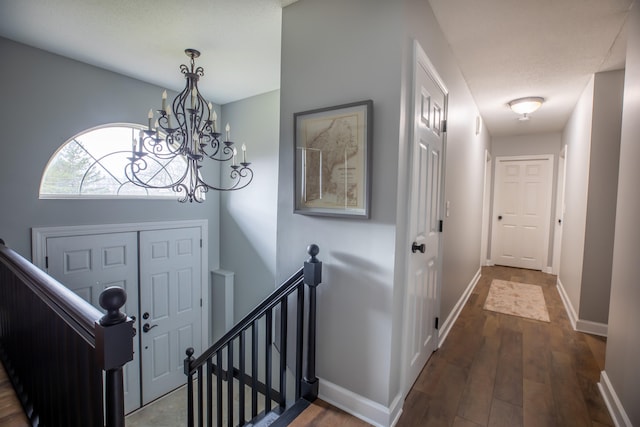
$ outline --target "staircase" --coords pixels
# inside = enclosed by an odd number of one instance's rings
[[[316,316],[316,288],[321,282],[322,264],[316,257],[319,252],[318,245],[310,245],[307,250],[310,257],[303,266],[218,341],[196,358],[192,348],[187,349],[184,367],[187,378],[188,427],[201,426],[286,426],[318,396],[318,380],[315,374]]]

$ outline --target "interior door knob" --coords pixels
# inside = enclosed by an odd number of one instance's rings
[[[415,252],[420,251],[421,253],[425,253],[426,247],[424,243],[422,244],[417,244],[417,242],[413,242],[412,247],[411,246],[412,253],[417,253]]]

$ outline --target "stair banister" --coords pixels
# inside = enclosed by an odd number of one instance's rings
[[[315,370],[316,346],[316,288],[321,282],[322,263],[317,259],[319,248],[314,243],[306,249],[310,257],[303,266],[201,355],[195,359],[193,348],[187,348],[183,371],[187,377],[187,426],[223,425],[223,411],[226,411],[227,426],[246,425],[245,410],[250,410],[251,425],[270,425],[275,417],[279,418],[273,425],[283,425],[318,396],[318,381]],[[295,358],[287,362],[289,302],[295,305]],[[295,363],[295,404],[287,408],[286,379],[286,370]],[[280,337],[276,342],[273,338],[273,310],[280,310]],[[239,385],[238,419],[234,420],[235,412],[232,403],[235,379]],[[258,377],[258,355],[264,355],[264,384]],[[264,347],[260,353],[258,334],[258,321],[265,329]],[[307,336],[305,341],[305,286],[309,294]],[[272,345],[277,345],[280,362],[278,367],[273,366]],[[251,364],[245,364],[246,339],[251,343]],[[245,387],[251,387],[251,406],[245,406]],[[264,397],[264,411],[258,414],[258,394]],[[227,395],[227,407],[223,408],[223,390]],[[213,384],[215,380],[217,399],[213,399]],[[216,407],[216,415],[212,414],[214,403]],[[250,365],[250,375],[244,370]],[[272,411],[272,401],[278,405]],[[236,367],[234,357],[237,353],[238,358]],[[223,388],[223,381],[227,381],[227,388]],[[252,336],[246,338],[249,328]],[[279,370],[278,375],[273,375],[275,369]],[[196,376],[198,381],[197,388],[194,383]],[[238,346],[238,354],[234,349],[234,345]],[[295,302],[292,295],[297,292]]]
[[[120,311],[126,300],[124,289],[114,287],[105,289],[100,296],[101,306],[108,312],[105,316],[97,309],[14,251],[6,247],[4,241],[0,238],[0,355],[28,417],[32,425],[94,427],[102,426],[113,427],[124,427],[124,393],[122,377],[122,366],[133,358],[133,321]],[[103,394],[102,371],[105,371],[106,390]]]

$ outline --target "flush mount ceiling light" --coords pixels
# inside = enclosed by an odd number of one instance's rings
[[[529,120],[529,115],[535,111],[540,108],[545,99],[541,97],[526,97],[513,100],[508,103],[509,106],[515,113],[523,115],[519,120]]]

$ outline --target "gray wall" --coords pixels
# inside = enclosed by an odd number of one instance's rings
[[[388,405],[391,337],[391,318],[393,303],[396,202],[402,54],[401,9],[396,3],[359,0],[344,2],[339,0],[317,1],[302,0],[283,9],[279,184],[278,195],[277,280],[282,280],[299,268],[306,256],[305,249],[309,243],[317,243],[321,251],[319,257],[324,262],[323,283],[318,289],[318,375],[323,379],[384,405]],[[317,217],[293,214],[293,113],[357,101],[373,99],[373,159],[371,220]]]
[[[586,320],[606,324],[608,319],[611,274],[612,270],[617,187],[620,156],[620,140],[622,113],[624,80],[624,71],[611,71],[596,74],[594,84],[593,127],[592,126],[585,241],[579,318]]]
[[[592,78],[580,98],[563,132],[563,145],[567,145],[565,180],[565,212],[563,220],[563,229],[560,270],[558,277],[577,316],[579,311],[586,224],[586,214],[589,174],[589,162],[590,158],[594,79]]]
[[[640,394],[640,370],[637,365],[640,358],[640,334],[637,329],[640,324],[640,288],[638,278],[640,274],[640,264],[637,259],[640,252],[640,228],[637,223],[640,216],[640,194],[638,187],[640,180],[640,143],[640,120],[640,34],[640,4],[636,1],[632,8],[628,22],[629,27],[624,94],[616,217],[615,237],[611,283],[611,291],[605,371],[632,425],[640,426],[640,406],[637,401]]]
[[[67,139],[88,128],[114,122],[145,124],[149,108],[160,104],[161,88],[4,39],[0,37],[0,79],[2,134],[0,145],[0,185],[3,202],[0,206],[0,237],[12,248],[27,258],[31,258],[30,227],[114,223],[125,223],[193,219],[209,219],[209,268],[217,268],[219,256],[218,243],[218,194],[209,192],[204,204],[182,204],[169,200],[38,200],[38,194],[41,176],[50,157]],[[176,63],[176,80],[183,82]]]
[[[254,180],[249,187],[238,191],[222,193],[220,212],[220,237],[221,243],[220,262],[221,268],[235,273],[234,292],[234,311],[235,321],[239,320],[261,301],[269,293],[274,289],[275,277],[278,170],[279,125],[280,111],[280,90],[267,93],[228,104],[222,106],[222,123],[230,123],[232,130],[232,138],[240,147],[244,142],[247,146],[247,159],[254,171]],[[305,256],[303,251],[297,258]]]
[[[299,267],[306,245],[314,241],[321,246],[320,258],[324,262],[323,283],[319,289],[318,373],[322,385],[330,383],[393,411],[392,402],[401,403],[402,327],[407,246],[406,209],[409,161],[407,147],[409,137],[413,47],[413,37],[418,39],[450,91],[448,128],[445,197],[451,201],[451,216],[445,220],[441,316],[445,318],[479,269],[484,151],[488,143],[488,134],[475,135],[476,107],[428,3],[416,0],[393,2],[358,0],[343,2],[338,0],[314,1],[302,0],[283,9],[280,166],[278,204],[277,278],[282,279]],[[374,105],[374,128],[371,220],[314,217],[293,214],[293,116],[295,112],[356,101],[372,98]],[[355,402],[338,402],[346,407]]]
[[[565,199],[566,210],[563,223],[562,255],[559,278],[569,298],[579,320],[606,324],[608,319],[610,283],[613,248],[613,234],[615,222],[615,197],[617,187],[624,71],[612,71],[595,74],[580,99],[563,134],[563,143],[568,144]]]

